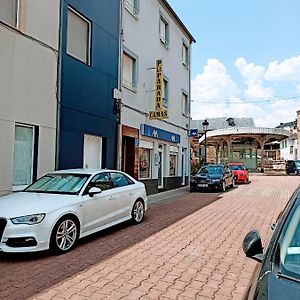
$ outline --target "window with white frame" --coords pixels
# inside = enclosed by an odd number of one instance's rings
[[[139,148],[139,176],[141,179],[150,178],[151,176],[151,150],[146,148]]]
[[[165,45],[168,45],[169,43],[169,27],[168,23],[164,17],[162,16],[160,16],[160,38],[161,42]]]
[[[0,0],[0,20],[12,26],[17,27],[17,23],[18,7],[18,0]]]
[[[187,94],[183,92],[182,95],[182,103],[183,113],[185,116],[189,116],[189,101],[188,96]]]
[[[139,0],[125,0],[124,5],[125,7],[132,15],[137,16],[139,11]]]
[[[164,78],[163,79],[163,103],[162,103],[164,108],[168,108],[169,98],[169,84],[168,79]]]
[[[123,85],[131,89],[136,89],[137,81],[137,62],[136,58],[126,52],[123,52],[122,62],[123,76]]]
[[[20,125],[16,125],[15,128],[14,149],[13,158],[13,187],[23,187],[29,185],[32,181],[33,171],[34,149],[34,127],[32,126]]]
[[[67,34],[67,53],[72,56],[76,58],[84,63],[89,64],[90,62],[90,35],[91,23],[85,18],[75,11],[69,7],[68,10]]]
[[[184,43],[183,42],[182,51],[182,61],[185,66],[189,66],[189,50],[188,46]]]

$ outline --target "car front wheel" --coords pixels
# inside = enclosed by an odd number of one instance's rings
[[[50,244],[50,248],[54,253],[59,254],[65,253],[71,250],[75,245],[79,234],[78,227],[77,223],[74,218],[70,217],[64,217],[57,222],[52,232]]]
[[[133,206],[131,216],[132,214],[132,222],[135,224],[140,224],[144,217],[144,213],[145,209],[144,208],[144,204],[141,200],[137,200],[134,204]]]
[[[222,181],[221,187],[221,191],[224,192],[226,191],[226,185],[225,181]]]

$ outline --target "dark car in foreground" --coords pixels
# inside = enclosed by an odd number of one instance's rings
[[[255,269],[243,299],[267,299],[278,300],[286,299],[291,300],[296,299],[300,299],[300,185],[294,193],[283,211],[278,218],[276,224],[273,225],[274,231],[269,243],[264,252],[263,249],[260,236],[258,230],[253,230],[247,234],[243,242],[243,249],[247,257],[249,257],[259,262]]]
[[[299,175],[300,173],[300,160],[287,160],[286,163],[286,174],[288,175],[292,174]]]
[[[210,164],[204,166],[200,168],[196,175],[191,177],[190,186],[190,192],[198,191],[206,189],[211,189],[220,191],[225,192],[228,187],[235,187],[235,181],[234,177],[232,173],[227,166],[220,165],[216,164]]]

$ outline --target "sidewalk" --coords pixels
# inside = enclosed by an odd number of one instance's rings
[[[25,262],[24,267],[18,262],[0,265],[2,272],[0,288],[9,295],[4,299],[59,300],[98,299],[142,299],[146,300],[157,299],[165,300],[218,299],[241,299],[256,263],[252,260],[245,257],[241,247],[243,239],[247,232],[254,228],[259,229],[264,246],[271,232],[271,226],[293,192],[300,182],[300,178],[295,176],[251,176],[251,183],[223,193],[187,193],[186,188],[149,197],[151,205],[144,222],[137,226],[123,226],[85,241],[70,253],[57,257],[48,257]],[[12,282],[12,277],[19,272],[24,274],[18,282]],[[16,295],[27,295],[27,297],[10,298],[13,287]],[[32,271],[26,274],[28,269]]]

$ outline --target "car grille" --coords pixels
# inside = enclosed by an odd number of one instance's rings
[[[0,241],[1,243],[2,236],[7,223],[6,219],[2,218],[0,218]]]

